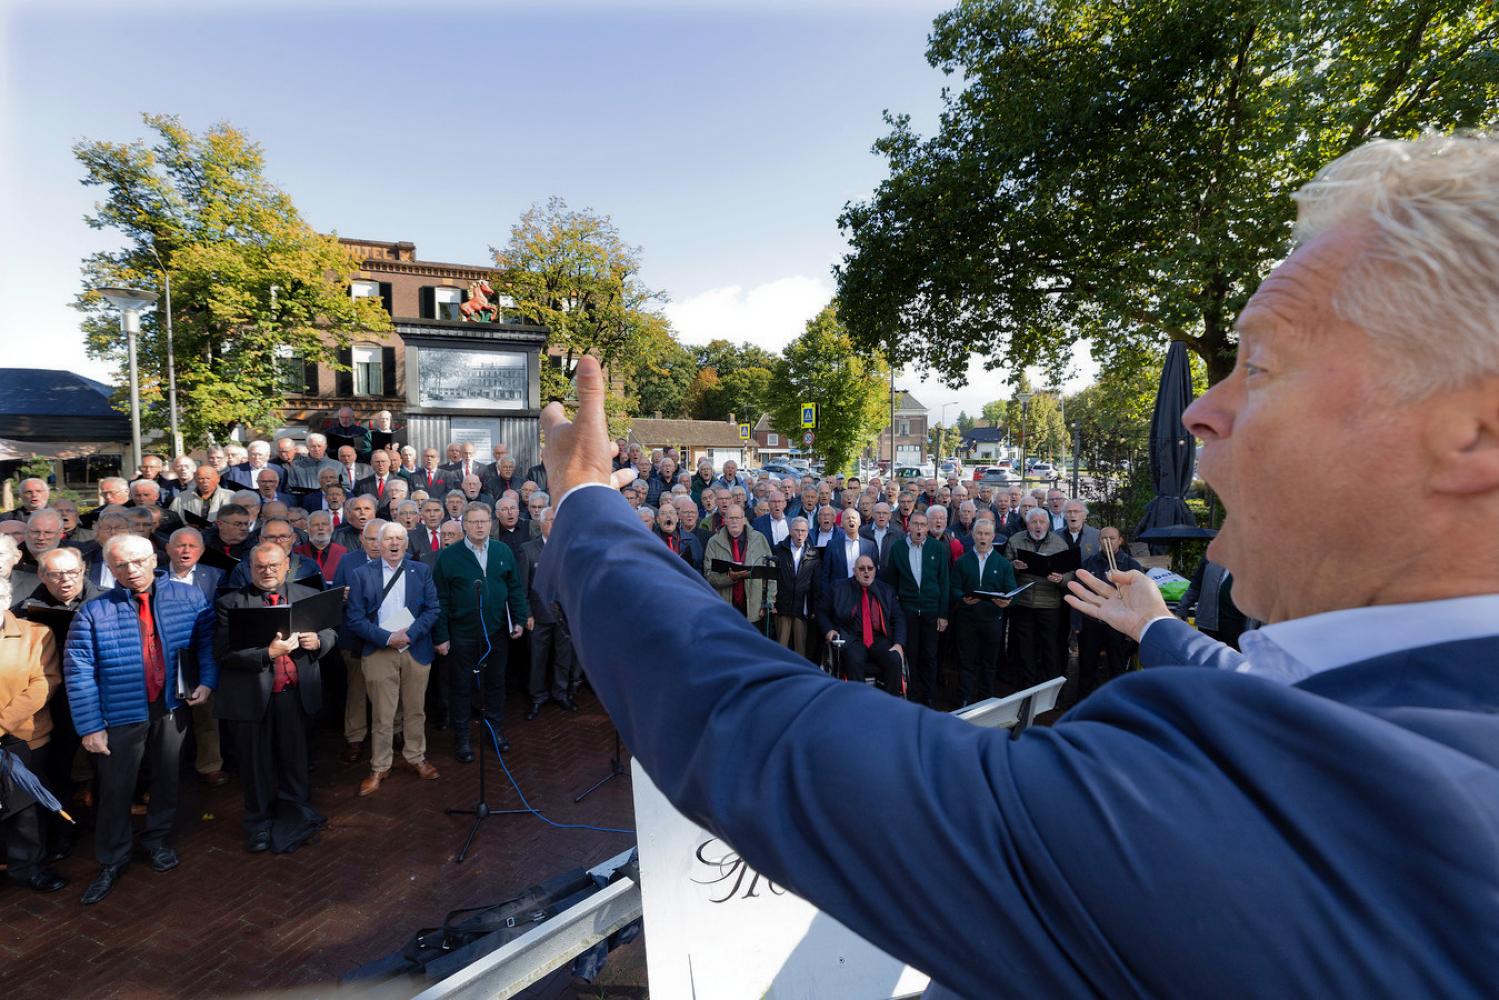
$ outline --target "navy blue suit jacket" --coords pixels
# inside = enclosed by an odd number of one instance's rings
[[[206,566],[199,564],[194,569],[193,585],[205,595],[211,604],[217,600],[220,587],[225,586],[224,571],[215,567]],[[170,566],[167,566],[167,573],[170,580]]]
[[[822,583],[825,591],[833,581],[851,578],[851,568],[847,562],[846,535],[840,529],[822,550]],[[880,554],[873,540],[860,535],[858,539],[859,556],[868,555],[874,560],[877,570],[880,564],[879,559]]]
[[[345,625],[354,634],[356,655],[365,656],[377,649],[385,648],[392,633],[379,627],[377,620],[383,587],[383,560],[375,560],[354,569],[348,579],[350,591],[346,606]],[[405,606],[416,620],[407,629],[412,658],[420,663],[430,664],[436,655],[431,633],[440,612],[439,600],[431,569],[419,561],[405,559],[402,564],[406,570],[405,589]]]
[[[1032,727],[1016,740],[858,684],[842,684],[759,634],[646,531],[623,498],[609,489],[588,487],[563,502],[538,572],[537,592],[562,605],[581,665],[628,746],[676,808],[730,842],[752,868],[807,899],[879,947],[935,977],[929,997],[1024,995],[1053,997],[1396,996],[1491,996],[1499,953],[1499,683],[1499,637],[1428,647],[1330,670],[1290,687],[1224,669],[1157,669],[1134,672],[1105,685],[1051,727]],[[674,609],[671,648],[695,655],[619,657],[618,636],[664,607]]]

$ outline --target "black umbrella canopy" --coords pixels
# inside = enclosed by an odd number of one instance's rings
[[[1193,399],[1190,366],[1186,345],[1178,341],[1170,344],[1163,369],[1151,426],[1150,445],[1151,476],[1156,495],[1150,502],[1135,532],[1137,539],[1149,531],[1178,525],[1196,528],[1198,523],[1182,497],[1190,486],[1195,454],[1195,440],[1181,422],[1184,412]]]

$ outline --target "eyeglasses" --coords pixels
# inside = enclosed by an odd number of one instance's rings
[[[83,575],[83,569],[73,569],[75,570],[53,571],[45,571],[40,574],[41,578],[45,580],[58,581],[69,579],[81,578]]]
[[[154,555],[131,560],[126,560],[110,564],[111,572],[118,576],[119,574],[115,573],[116,567],[121,570],[146,570],[154,561]]]

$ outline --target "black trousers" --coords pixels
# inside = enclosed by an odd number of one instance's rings
[[[44,833],[45,817],[49,812],[24,793],[17,793],[14,802],[7,801],[14,811],[7,811],[0,823],[0,830],[3,834],[8,877],[13,881],[26,882],[45,867]],[[46,745],[32,751],[25,741],[8,735],[0,739],[0,746],[39,777],[45,773],[50,747]],[[21,801],[27,801],[26,805],[15,808]]]
[[[930,706],[935,695],[937,674],[937,662],[939,633],[937,629],[938,614],[902,609],[906,623],[906,656],[912,672],[912,700]]]
[[[956,631],[955,641],[958,653],[958,695],[961,703],[966,704],[994,697],[994,680],[1004,661],[1003,632],[1003,619],[983,620],[959,613],[961,617],[948,631]]]
[[[1121,675],[1128,667],[1128,662],[1137,644],[1125,635],[1096,620],[1090,618],[1083,621],[1079,635],[1079,682],[1078,699],[1083,698],[1095,690],[1101,681],[1110,680]],[[1100,655],[1104,661],[1100,665]]]
[[[277,815],[277,802],[284,801],[304,807],[310,800],[310,786],[308,778],[308,718],[296,689],[290,687],[272,695],[264,713],[258,721],[227,721],[240,758],[245,807],[243,825],[247,832],[268,831]]]
[[[575,697],[581,682],[581,669],[574,655],[570,635],[555,623],[536,622],[530,634],[530,669],[528,691],[532,703],[540,705],[549,696],[560,702]]]
[[[863,683],[871,670],[876,672],[887,692],[898,696],[901,692],[901,658],[893,649],[891,640],[885,635],[875,636],[873,646],[865,647],[860,637],[845,635],[846,641],[842,647],[841,663],[844,674],[850,682]]]
[[[191,718],[191,709],[184,706],[167,713],[159,701],[151,706],[151,721],[107,727],[108,755],[94,755],[99,775],[99,794],[95,834],[95,856],[102,867],[128,863],[132,845],[131,802],[143,760],[150,759],[150,797],[140,842],[147,851],[163,846],[175,820],[183,750]]]
[[[501,631],[493,634],[488,642],[482,637],[461,638],[453,636],[447,660],[451,671],[449,697],[450,721],[456,740],[468,740],[471,733],[471,714],[482,685],[482,712],[497,735],[501,732],[505,694],[505,679],[510,639],[507,633]]]
[[[1065,658],[1060,651],[1065,649],[1058,623],[1064,612],[1061,608],[1020,607],[1012,605],[1009,609],[1011,652],[1018,664],[1021,688],[1027,688],[1062,675],[1065,669]]]

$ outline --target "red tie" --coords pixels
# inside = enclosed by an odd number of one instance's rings
[[[290,685],[295,685],[297,680],[297,672],[295,664],[291,657],[287,655],[282,655],[275,658],[273,662],[274,677],[273,684],[273,693],[279,693]],[[277,593],[269,593],[265,595],[265,603],[270,606],[277,606],[281,604],[281,595]]]
[[[427,483],[428,489],[430,490],[434,484],[434,473],[429,469],[426,474],[428,482]]]
[[[463,477],[466,478],[471,474],[471,468],[470,464],[466,460],[463,464]]]
[[[737,607],[743,608],[746,604],[746,597],[744,583],[740,580],[733,583],[731,593],[733,604]],[[732,559],[736,563],[742,562],[740,539],[730,537]]]
[[[437,533],[431,529],[429,529],[429,533],[431,541],[431,551],[439,551],[439,539]]]
[[[679,554],[677,539],[675,535],[671,535],[666,537],[667,543],[672,551]]]
[[[332,512],[333,523],[336,528],[342,524],[341,515],[338,511]]]
[[[380,480],[377,480],[377,499],[383,500],[384,479]]]
[[[862,640],[866,648],[871,648],[874,640],[873,621],[869,591],[867,587],[862,589],[863,593],[862,602]]]
[[[143,661],[148,702],[155,702],[162,694],[164,689],[165,663],[161,645],[156,630],[147,592],[143,592],[138,595],[140,628],[143,642]]]

